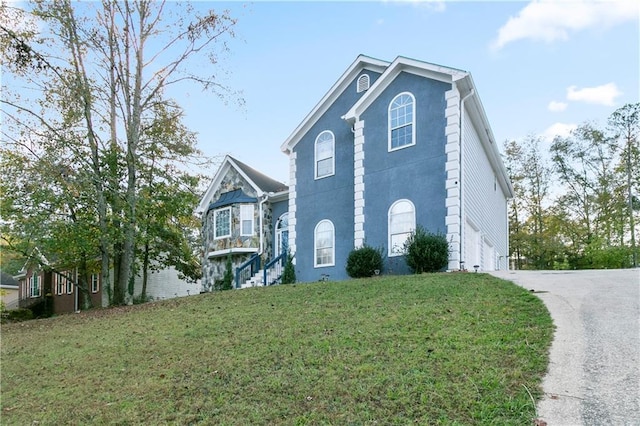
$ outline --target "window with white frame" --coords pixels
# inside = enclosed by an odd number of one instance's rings
[[[91,289],[92,293],[97,293],[99,290],[99,275],[97,274],[92,274],[91,277]]]
[[[254,205],[250,204],[240,205],[240,214],[241,232],[241,236],[253,236],[254,232]]]
[[[370,79],[368,74],[362,74],[357,80],[357,93],[359,93],[368,90],[370,86]]]
[[[314,262],[314,267],[334,266],[335,240],[334,224],[328,220],[321,220],[316,226],[314,232],[314,251],[315,255]]]
[[[54,273],[54,282],[55,294],[60,295],[64,294],[65,288],[65,280],[63,276],[58,273]]]
[[[388,119],[389,121],[389,151],[400,149],[415,144],[415,128],[414,124],[415,110],[415,98],[410,92],[403,92],[395,97],[389,105]]]
[[[416,228],[415,212],[415,208],[412,202],[408,200],[397,200],[390,208],[388,214],[389,248],[389,256],[399,256],[405,253],[404,245],[411,233]]]
[[[41,293],[41,287],[40,278],[38,274],[34,273],[29,279],[29,293],[30,297],[37,298],[35,297],[40,297]]]
[[[66,290],[67,294],[72,294],[73,292],[73,279],[74,279],[72,271],[68,271],[66,274]]]
[[[316,139],[315,144],[315,177],[316,179],[334,175],[334,159],[335,141],[334,134],[330,131],[327,130],[320,133]]]
[[[214,238],[218,239],[231,236],[231,207],[221,209],[214,211]]]

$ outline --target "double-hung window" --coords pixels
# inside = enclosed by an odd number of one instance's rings
[[[241,236],[253,236],[254,232],[254,205],[250,204],[245,205],[240,205],[240,214],[241,232]]]
[[[415,212],[415,208],[412,202],[408,200],[398,200],[390,207],[388,215],[389,245],[389,256],[398,256],[404,254],[404,245],[411,233],[416,228]]]
[[[29,279],[29,291],[30,297],[40,297],[40,278],[38,274],[37,273],[33,273],[33,274]]]
[[[332,222],[328,220],[322,220],[317,225],[314,231],[314,253],[315,251],[314,267],[333,266],[334,262],[335,244],[334,245],[335,237],[334,226]]]
[[[92,274],[91,277],[91,289],[92,293],[97,293],[99,290],[99,274]]]
[[[415,110],[415,98],[411,93],[403,92],[395,97],[389,105],[388,118],[389,122],[388,126],[389,130],[389,151],[400,149],[415,144],[415,128],[414,124]]]
[[[335,141],[334,134],[330,131],[327,130],[320,133],[316,139],[315,144],[315,178],[317,179],[333,175],[334,173],[334,161]]]
[[[218,239],[220,238],[231,237],[231,207],[227,207],[214,211],[214,238]]]
[[[67,275],[66,284],[66,290],[67,294],[72,294],[73,292],[73,279],[74,279],[73,275],[74,275],[72,271],[69,271],[65,274]]]

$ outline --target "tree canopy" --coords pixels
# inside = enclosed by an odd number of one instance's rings
[[[227,41],[234,36],[233,29],[236,22],[227,12],[220,13],[187,4],[148,0],[75,3],[69,0],[47,1],[36,0],[21,8],[9,3],[0,3],[0,58],[5,75],[0,103],[3,122],[0,179],[2,238],[9,249],[28,255],[36,246],[50,259],[80,267],[84,261],[99,259],[103,282],[114,282],[108,290],[113,304],[129,303],[134,296],[127,290],[138,271],[173,266],[188,279],[197,279],[200,273],[197,238],[199,225],[192,212],[197,203],[200,177],[194,170],[206,164],[193,133],[182,124],[183,111],[177,103],[167,96],[168,88],[178,84],[196,86],[222,98],[238,96],[216,80],[220,55],[228,51]]]
[[[542,138],[531,136],[520,142],[511,141],[505,142],[504,159],[516,194],[509,207],[510,237],[510,254],[515,268],[550,269],[618,268],[637,266],[636,225],[640,211],[640,159],[638,141],[640,126],[640,104],[628,104],[612,112],[607,128],[601,128],[590,122],[583,123],[566,137],[557,136],[548,147],[549,156],[541,155]]]

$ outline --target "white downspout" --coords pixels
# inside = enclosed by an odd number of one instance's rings
[[[464,102],[470,97],[475,94],[475,90],[472,88],[469,93],[462,98],[460,102],[460,130],[459,134],[460,158],[460,174],[459,178],[460,202],[460,259],[465,262],[464,251],[465,247],[464,243],[465,239],[465,225],[466,221],[465,216],[465,194],[463,185],[464,169],[465,171],[464,162]]]

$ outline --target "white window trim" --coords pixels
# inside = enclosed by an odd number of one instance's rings
[[[73,292],[73,275],[74,275],[72,271],[69,271],[68,274],[66,281],[66,294],[72,294]]]
[[[388,106],[387,122],[388,132],[388,152],[392,152],[413,146],[416,144],[416,100],[414,95],[410,92],[401,92],[393,98],[390,102]],[[410,144],[408,144],[393,148],[392,145],[392,139],[391,116],[391,107],[395,100],[402,95],[408,95],[411,97],[413,106],[412,117],[413,119],[411,123],[412,127],[412,140]]]
[[[28,283],[29,293],[30,298],[37,298],[41,296],[41,280],[39,274],[32,274],[29,279]],[[35,289],[37,289],[37,294],[35,294],[34,289],[34,280],[35,282]]]
[[[253,236],[255,233],[255,223],[254,225],[255,219],[254,217],[255,213],[255,206],[252,204],[240,204],[240,236]],[[250,221],[251,225],[251,229],[250,233],[243,233],[244,228],[243,223],[245,221]],[[250,207],[250,215],[249,213],[250,218],[246,218],[244,217],[247,212]]]
[[[100,288],[99,274],[91,274],[91,289],[92,293],[98,293]]]
[[[231,237],[232,229],[231,231],[232,217],[232,213],[230,205],[229,207],[226,207],[214,210],[214,215],[213,213],[214,221],[214,239],[218,239],[227,238]],[[217,235],[217,229],[218,213],[223,211],[228,209],[229,213],[229,233],[224,235]]]
[[[416,225],[416,210],[415,206],[413,202],[407,199],[399,199],[392,204],[389,208],[387,216],[388,220],[387,235],[388,233],[388,257],[394,257],[401,256],[405,254],[404,252],[393,252],[392,249],[391,219],[391,213],[394,207],[398,204],[402,202],[408,202],[412,206],[413,214],[413,227],[411,230],[411,232],[415,231]]]
[[[315,226],[313,238],[314,238],[314,248],[313,252],[314,260],[314,268],[319,268],[330,267],[335,266],[335,226],[332,221],[325,219],[321,221]],[[319,226],[324,223],[329,223],[332,228],[332,239],[331,256],[332,262],[325,264],[317,264],[317,250],[318,249],[317,242],[317,231]]]
[[[315,140],[314,147],[314,176],[315,180],[323,179],[335,175],[335,136],[333,132],[329,130],[324,130],[318,134]],[[325,159],[317,159],[317,146],[319,139],[321,135],[326,133],[331,134],[332,140],[332,152],[331,159],[332,169],[331,173],[322,176],[318,176],[318,162]]]

